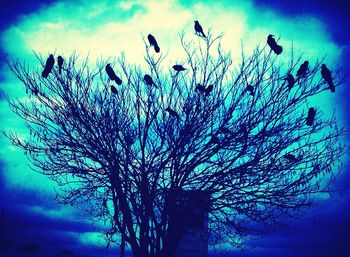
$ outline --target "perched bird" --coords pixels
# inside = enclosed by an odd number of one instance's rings
[[[247,86],[246,90],[251,94],[249,95],[254,96],[254,87],[251,85],[247,85]]]
[[[59,74],[61,74],[62,70],[63,63],[64,61],[62,56],[58,56],[57,59],[57,61],[59,69]]]
[[[205,95],[207,96],[211,93],[213,89],[213,85],[211,83],[205,90]]]
[[[42,73],[42,77],[45,78],[47,78],[50,72],[51,72],[54,65],[54,61],[55,62],[53,54],[50,54],[48,58],[47,59],[44,69]]]
[[[297,72],[296,75],[298,78],[299,79],[301,77],[305,76],[308,69],[309,62],[308,61],[304,61],[304,63],[300,65],[300,67]]]
[[[313,124],[316,113],[316,110],[315,109],[311,107],[310,109],[309,107],[308,115],[306,120],[306,124],[309,126],[312,126]]]
[[[196,91],[203,92],[205,92],[205,87],[200,84],[197,84],[196,89]]]
[[[193,22],[195,22],[195,23],[194,27],[195,31],[196,34],[205,38],[206,38],[206,37],[203,31],[202,27],[197,20]]]
[[[118,92],[115,86],[111,85],[111,92],[114,94],[118,95]]]
[[[321,74],[322,76],[328,84],[329,86],[329,90],[330,88],[331,92],[335,92],[335,88],[332,77],[331,72],[326,66],[325,64],[322,64],[321,70]]]
[[[122,80],[116,75],[113,69],[110,65],[109,63],[108,63],[105,68],[107,74],[110,80],[112,80],[116,82],[116,84],[120,85],[122,84]]]
[[[150,46],[153,46],[156,53],[159,53],[160,51],[160,49],[156,40],[153,35],[150,34],[147,36]]]
[[[154,85],[157,89],[157,87],[152,78],[150,75],[146,74],[145,76],[144,74],[144,81],[145,81],[147,85],[151,86]]]
[[[179,114],[175,111],[169,107],[168,107],[164,110],[166,111],[172,116],[176,118],[180,118]]]
[[[286,159],[290,162],[294,163],[298,161],[298,159],[294,156],[296,155],[290,154],[285,154],[284,157]]]
[[[173,65],[173,69],[178,72],[184,71],[187,69],[185,68],[181,65]]]
[[[295,80],[293,75],[292,74],[288,74],[284,80],[288,81],[287,82],[288,89],[291,90],[295,83]]]
[[[270,47],[273,52],[278,55],[281,54],[283,49],[282,46],[278,45],[275,40],[273,35],[269,34],[271,35],[268,35],[267,39],[267,43]]]

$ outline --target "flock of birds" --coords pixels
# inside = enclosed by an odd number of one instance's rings
[[[293,88],[294,84],[298,82],[301,78],[306,77],[309,66],[309,61],[305,61],[300,66],[296,73],[296,80],[293,75],[289,73],[284,80],[287,82],[287,86],[290,91]],[[330,91],[335,92],[335,88],[330,70],[323,63],[321,69],[322,78],[328,83]],[[269,34],[267,38],[267,44],[276,55],[280,55],[284,48],[276,42],[273,35]],[[46,62],[42,75],[43,78],[47,78],[52,70],[55,62],[53,54],[50,54]],[[108,76],[109,80],[114,81],[118,85],[122,84],[121,78],[117,76],[110,64],[108,63],[105,68],[105,70]],[[147,37],[149,43],[149,47],[153,47],[156,53],[160,53],[160,48],[154,36],[150,34]],[[196,90],[208,96],[213,91],[213,86],[211,83],[207,88],[197,83]],[[311,107],[308,112],[306,123],[309,127],[313,125],[316,113],[315,109]],[[194,21],[194,25],[195,35],[206,38],[205,34],[202,27],[198,21]],[[150,86],[158,87],[149,74],[145,74],[143,78],[145,83]],[[165,109],[171,117],[180,118],[178,113],[169,107]],[[57,62],[60,75],[63,68],[63,60],[62,56],[57,56]],[[186,68],[179,64],[175,64],[172,68],[178,73],[186,70]],[[251,85],[247,85],[246,89],[253,97],[256,89]],[[117,95],[118,91],[115,86],[111,85],[111,92]]]
[[[288,89],[291,90],[295,83],[301,79],[299,78],[305,77],[307,74],[308,69],[309,65],[309,63],[306,59],[303,64],[302,63],[297,71],[296,76],[296,80],[293,75],[289,73],[286,77],[285,79],[287,82]],[[335,92],[335,87],[332,76],[330,71],[325,64],[321,64],[321,75],[323,78],[327,83],[331,92]],[[273,52],[277,55],[281,54],[283,50],[282,46],[277,44],[276,40],[275,40],[273,35],[269,34],[267,38],[267,43]],[[306,124],[309,126],[313,126],[314,121],[316,114],[316,110],[312,107],[308,109],[308,114],[306,120]],[[252,92],[253,90],[252,85],[251,88],[247,88],[248,91]]]

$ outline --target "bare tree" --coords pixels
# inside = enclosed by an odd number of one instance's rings
[[[209,32],[205,38],[187,42],[182,34],[180,40],[186,57],[181,64],[187,69],[179,73],[168,67],[164,68],[165,56],[147,48],[145,58],[147,69],[128,64],[124,56],[111,64],[122,83],[111,88],[112,83],[105,71],[107,61],[101,61],[91,70],[87,59],[81,62],[74,54],[64,62],[62,74],[56,65],[46,79],[40,75],[46,61],[38,55],[42,67],[31,69],[23,62],[15,61],[10,64],[11,71],[25,86],[28,96],[24,99],[8,99],[11,108],[26,124],[30,134],[27,138],[21,138],[13,132],[4,132],[13,144],[23,149],[31,162],[33,169],[48,176],[62,187],[58,200],[62,203],[69,203],[85,209],[94,217],[110,222],[106,234],[111,240],[113,235],[120,234],[124,242],[129,244],[135,257],[168,257],[173,255],[184,229],[175,229],[172,207],[176,206],[176,195],[185,190],[198,190],[210,193],[209,242],[214,245],[226,241],[238,247],[247,236],[261,232],[285,223],[311,204],[315,195],[330,190],[330,185],[340,170],[337,166],[344,151],[340,138],[347,130],[338,127],[335,115],[324,115],[321,108],[314,106],[316,112],[312,126],[306,122],[310,98],[328,89],[326,82],[320,75],[321,61],[315,63],[291,85],[286,75],[295,74],[303,59],[291,57],[287,64],[280,61],[282,55],[276,56],[267,45],[261,48],[257,47],[249,57],[242,50],[241,63],[237,68],[232,64],[231,55],[224,52],[220,45],[221,36],[215,37]],[[338,74],[333,74],[335,88],[342,83]]]

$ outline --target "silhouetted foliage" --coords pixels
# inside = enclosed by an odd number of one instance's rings
[[[117,89],[110,85],[110,80],[117,82],[115,73],[110,65],[102,61],[93,68],[89,67],[87,60],[79,61],[75,54],[66,59],[62,75],[54,66],[50,79],[43,79],[40,75],[41,68],[33,70],[17,60],[9,65],[13,73],[24,84],[29,95],[25,101],[7,98],[13,111],[26,122],[30,135],[24,138],[12,132],[4,132],[13,144],[23,149],[32,164],[32,168],[48,176],[63,188],[57,199],[64,204],[72,204],[87,210],[93,218],[104,220],[109,227],[105,234],[110,241],[117,232],[131,248],[135,257],[169,257],[173,255],[183,227],[176,227],[174,212],[169,211],[183,192],[199,191],[208,194],[210,244],[215,246],[223,241],[241,247],[242,240],[277,227],[302,214],[302,210],[313,202],[313,196],[328,191],[339,170],[336,166],[345,150],[340,138],[346,131],[338,126],[334,115],[324,115],[321,107],[310,108],[305,122],[309,99],[327,90],[328,79],[320,79],[321,62],[317,61],[310,68],[307,61],[296,71],[301,58],[293,58],[283,64],[279,57],[271,52],[267,44],[262,48],[257,47],[250,56],[243,55],[239,66],[233,66],[230,54],[220,48],[221,36],[213,37],[209,31],[206,37],[197,21],[194,28],[200,38],[187,42],[183,34],[179,37],[186,57],[182,62],[188,69],[179,76],[172,76],[173,71],[163,55],[151,56],[147,42],[145,59],[147,68],[128,64],[124,56],[117,60],[119,75],[125,82]],[[333,73],[334,88],[341,84],[339,74]],[[149,44],[156,46],[155,40],[148,35]],[[299,80],[291,80],[295,73]],[[38,56],[43,68],[45,62]]]

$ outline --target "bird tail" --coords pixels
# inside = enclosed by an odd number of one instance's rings
[[[332,93],[333,92],[334,94],[335,90],[335,87],[333,81],[331,81],[329,86]]]
[[[156,44],[155,43],[154,48],[155,52],[158,53],[160,52],[160,49],[158,45]]]
[[[62,72],[62,67],[59,67],[59,74],[63,73]]]
[[[202,35],[205,39],[206,37],[206,36],[202,30],[201,32]]]
[[[47,78],[49,74],[48,70],[46,69],[44,69],[42,73],[42,77],[45,78]]]

